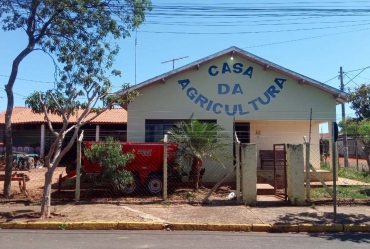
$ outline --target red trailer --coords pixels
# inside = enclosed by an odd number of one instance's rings
[[[122,150],[123,153],[132,153],[135,155],[133,160],[124,167],[125,170],[131,171],[135,180],[132,184],[127,185],[123,191],[127,194],[133,194],[140,187],[146,186],[147,190],[152,194],[159,194],[163,188],[163,174],[164,152],[164,144],[159,142],[121,142]],[[168,174],[169,178],[176,178],[180,181],[181,176],[177,171],[177,166],[175,165],[175,161],[178,144],[174,143],[168,143],[167,151],[168,165]],[[100,165],[88,161],[86,157],[82,154],[81,163],[83,170],[87,173],[98,173],[102,169]],[[67,175],[62,178],[62,180],[73,177],[77,174],[75,168],[72,170],[67,170]],[[84,148],[90,148],[92,144],[97,142],[83,142]]]

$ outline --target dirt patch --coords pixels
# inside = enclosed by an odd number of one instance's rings
[[[12,187],[13,199],[19,199],[36,201],[41,199],[43,191],[44,184],[45,174],[47,170],[46,168],[35,169],[25,170],[18,170],[13,172],[23,173],[27,175],[30,179],[30,181],[26,182],[26,188],[28,192],[28,197],[20,191],[19,187],[17,182],[12,182]],[[59,179],[59,175],[65,173],[65,167],[57,167],[54,173],[53,180],[53,191],[56,191]],[[3,192],[3,188],[4,186],[2,181],[0,187],[0,199],[4,199]]]

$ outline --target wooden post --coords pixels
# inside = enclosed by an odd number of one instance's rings
[[[95,140],[97,143],[100,139],[100,125],[98,124],[96,124],[96,129]]]
[[[80,186],[81,162],[81,144],[83,137],[84,130],[83,132],[83,129],[80,135],[80,136],[77,141],[77,156],[76,173],[76,187],[75,196],[75,200],[77,203],[80,199]]]
[[[39,155],[41,159],[44,158],[45,144],[45,124],[41,124],[41,131],[40,146],[40,155]]]
[[[163,197],[164,201],[167,201],[168,198],[167,193],[167,186],[168,182],[167,179],[168,175],[167,168],[168,168],[167,161],[167,135],[164,135],[164,154],[163,171]]]

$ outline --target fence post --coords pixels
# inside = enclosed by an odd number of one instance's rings
[[[245,204],[253,205],[256,203],[257,199],[257,155],[256,144],[241,144],[241,154],[242,176],[242,180],[243,178],[242,187],[243,191],[242,192],[242,199]]]
[[[306,147],[306,179],[305,178],[306,186],[306,198],[307,202],[310,202],[310,143],[308,142],[309,143],[305,143]]]
[[[79,138],[77,140],[77,156],[76,173],[76,185],[75,196],[75,200],[76,202],[80,201],[80,176],[81,170],[80,172],[81,166],[81,143],[83,139],[83,135],[84,131],[82,129],[82,131]]]
[[[167,180],[168,174],[167,167],[168,169],[167,160],[167,135],[168,134],[164,135],[164,154],[163,171],[163,197],[164,201],[167,201],[168,197],[167,190],[168,181]]]
[[[240,145],[238,141],[235,142],[236,160],[236,191],[237,201],[239,202],[241,199],[240,193],[241,191],[241,183],[240,164]]]
[[[288,198],[290,202],[294,205],[304,205],[305,201],[305,195],[304,181],[305,177],[302,169],[304,166],[304,150],[302,144],[287,144],[287,172]]]

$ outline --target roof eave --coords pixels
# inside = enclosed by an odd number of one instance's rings
[[[263,67],[264,69],[268,70],[272,70],[279,73],[286,75],[292,78],[297,80],[297,83],[302,84],[307,84],[322,90],[329,93],[333,95],[337,102],[342,103],[346,102],[348,99],[348,94],[335,88],[300,74],[285,68],[248,52],[234,46],[211,55],[168,72],[138,84],[131,87],[130,90],[136,90],[146,86],[154,83],[161,82],[165,83],[166,79],[168,79],[177,75],[193,69],[199,70],[200,66],[212,60],[230,53],[230,56],[234,56],[236,54]],[[122,94],[121,90],[114,94]]]

